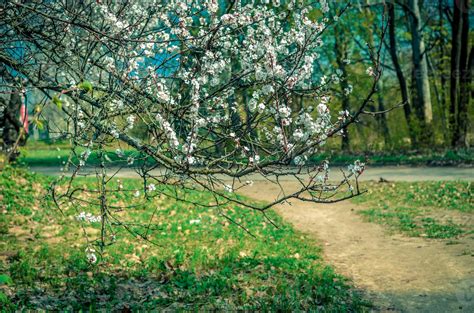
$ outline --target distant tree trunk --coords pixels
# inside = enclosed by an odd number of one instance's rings
[[[377,125],[377,129],[382,135],[384,140],[384,144],[385,148],[389,145],[390,141],[390,136],[387,122],[386,113],[381,113],[376,115]],[[385,111],[385,103],[383,85],[382,80],[377,81],[377,89],[378,107],[376,110],[374,107],[374,111],[378,111],[381,112]],[[374,23],[374,29],[372,33],[369,33],[369,42],[372,47],[376,46],[375,43],[373,34],[378,33]],[[367,6],[366,11],[367,16],[374,16],[373,13],[369,9],[371,4],[370,0],[367,0],[366,3]]]
[[[339,31],[338,26],[335,26],[335,44],[336,60],[338,67],[342,72],[342,78],[340,83],[342,91],[342,110],[350,111],[350,103],[349,96],[345,93],[345,89],[349,87],[347,82],[348,76],[346,66],[344,59],[347,59],[347,50],[345,44],[340,42],[341,38]],[[341,149],[344,151],[350,151],[350,139],[347,127],[343,128],[343,133],[341,145]]]
[[[14,162],[18,156],[17,147],[26,144],[27,135],[23,130],[23,126],[19,119],[21,103],[21,96],[16,93],[12,93],[9,101],[8,102],[3,99],[1,104],[3,113],[0,127],[2,128],[2,152],[5,156],[5,162]]]
[[[438,118],[440,119],[442,129],[447,129],[444,110],[445,106],[444,91],[438,87],[436,79],[433,79],[433,83],[432,85],[434,93],[436,97],[436,101],[437,107],[439,114]],[[439,75],[439,69],[435,68],[432,61],[430,57],[428,57],[428,63],[430,70],[438,76],[438,74],[441,78],[441,86],[443,86],[443,73],[442,69],[443,61],[439,62],[442,64],[440,65],[441,71],[441,75]],[[444,142],[449,142],[449,136],[447,136],[446,132],[443,132],[443,136]]]
[[[423,129],[425,131],[430,129],[426,129],[431,124],[433,116],[432,113],[432,105],[431,101],[426,52],[423,39],[421,36],[421,19],[418,0],[409,0],[409,17],[412,40],[412,48],[414,68],[414,74],[416,90],[416,98],[415,109],[418,117],[425,129]]]
[[[389,43],[390,41],[389,49],[393,65],[395,69],[401,92],[402,100],[405,105],[403,106],[405,118],[407,123],[412,147],[416,146],[417,143],[416,136],[413,126],[409,96],[407,82],[398,59],[397,52],[397,48],[395,26],[395,9],[393,3],[389,2],[387,3],[389,16]]]
[[[386,149],[390,144],[390,135],[387,120],[386,115],[387,114],[384,113],[377,115],[378,125],[379,123],[379,129],[381,130],[384,140],[384,145]],[[378,111],[380,112],[385,111],[385,103],[383,87],[381,80],[379,80],[377,84],[377,88],[378,90],[377,94],[378,100]]]
[[[440,87],[441,101],[440,106],[442,111],[441,116],[441,117],[443,121],[443,134],[444,140],[446,145],[449,145],[449,123],[447,115],[447,95],[446,88],[448,81],[447,76],[444,71],[441,75],[441,83]],[[443,63],[444,65],[444,60]]]
[[[459,148],[468,146],[467,135],[469,118],[468,117],[468,107],[470,100],[471,92],[472,66],[473,50],[469,51],[469,0],[466,0],[458,2],[459,7],[460,5],[462,26],[461,33],[459,68],[459,87],[460,85],[457,115],[454,136],[455,146]]]
[[[457,124],[457,114],[456,114],[458,107],[459,82],[460,64],[461,55],[462,21],[461,11],[460,8],[454,0],[454,9],[452,26],[451,55],[450,96],[449,121],[451,136],[451,144],[454,148],[457,142],[456,133],[458,129]],[[461,0],[462,4],[463,0]]]
[[[446,66],[445,67],[447,52],[446,45],[445,41],[446,39],[443,33],[445,28],[444,23],[444,5],[442,1],[439,1],[438,5],[439,23],[439,34],[441,40],[440,51],[440,63],[438,68],[440,69],[440,86],[438,94],[438,101],[440,112],[440,116],[442,124],[443,130],[443,139],[445,144],[449,146],[450,138],[448,120],[446,113],[447,113],[447,103],[446,99],[447,95],[446,90],[447,81]]]

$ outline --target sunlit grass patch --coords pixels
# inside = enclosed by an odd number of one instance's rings
[[[114,310],[129,309],[216,309],[225,310],[248,309],[271,310],[301,310],[318,309],[332,311],[364,311],[368,306],[341,276],[334,273],[322,260],[319,245],[295,231],[272,211],[268,215],[280,228],[270,225],[262,214],[230,205],[221,209],[227,216],[245,226],[256,237],[253,237],[221,215],[222,211],[178,202],[161,196],[148,201],[136,197],[131,193],[111,197],[109,204],[134,205],[112,213],[121,224],[117,223],[116,241],[100,254],[97,247],[98,261],[95,265],[88,262],[84,250],[87,245],[83,232],[92,240],[99,235],[99,223],[86,223],[83,229],[75,217],[79,212],[73,207],[62,207],[63,213],[55,208],[50,198],[42,198],[52,178],[31,174],[25,171],[8,168],[1,174],[2,198],[0,258],[0,274],[7,275],[11,282],[2,284],[0,291],[2,306],[12,309],[39,308],[51,310],[60,309],[86,310],[103,309]],[[186,192],[187,199],[208,197],[211,202],[210,195],[202,192]],[[119,183],[129,188],[139,187],[140,181],[123,180]],[[92,186],[93,179],[78,179],[75,184]],[[141,234],[150,241],[137,238],[133,233]]]
[[[370,208],[359,212],[369,221],[386,225],[393,230],[397,230],[412,236],[418,236],[432,238],[454,238],[459,236],[472,234],[474,230],[473,220],[474,214],[474,186],[469,182],[396,182],[394,183],[365,183],[369,193],[352,200],[357,203],[361,203]]]

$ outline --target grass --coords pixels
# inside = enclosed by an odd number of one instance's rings
[[[375,153],[355,152],[351,154],[341,152],[337,150],[337,152],[326,152],[312,157],[311,160],[314,163],[318,163],[325,159],[329,159],[333,165],[345,165],[353,163],[357,160],[365,160],[367,164],[375,166],[394,165],[444,166],[461,165],[461,164],[468,165],[474,164],[474,150],[470,149],[466,150],[448,150],[436,152],[437,151],[402,151],[398,152],[394,151]]]
[[[366,185],[369,192],[362,196],[354,199],[354,202],[363,204],[368,208],[358,212],[367,220],[385,225],[392,230],[401,232],[411,236],[444,239],[474,234],[473,220],[474,216],[474,186],[469,182],[412,182],[378,183],[373,182]]]
[[[75,164],[79,164],[80,154],[86,150],[80,147],[76,149],[76,153],[71,155],[71,151],[70,146],[64,144],[47,146],[46,144],[38,145],[33,144],[33,145],[20,148],[20,156],[17,162],[28,166],[50,166],[57,167],[64,166],[71,156],[71,161]],[[109,162],[116,166],[126,165],[128,156],[135,156],[138,154],[128,150],[124,151],[124,157],[118,157],[114,149],[110,149],[107,153],[108,161]],[[87,165],[100,165],[100,160],[96,152],[92,152],[87,161]]]
[[[310,310],[336,312],[367,311],[369,306],[342,276],[338,275],[322,261],[320,247],[285,223],[274,212],[269,212],[270,217],[281,227],[276,228],[266,222],[261,214],[230,206],[221,208],[227,215],[249,228],[256,237],[252,237],[222,217],[217,210],[192,206],[161,197],[146,201],[129,196],[118,196],[110,201],[126,205],[134,203],[135,207],[115,213],[117,218],[128,221],[131,229],[140,234],[146,230],[135,223],[148,221],[154,213],[152,229],[148,236],[157,246],[133,236],[122,227],[116,227],[117,241],[108,247],[95,264],[88,263],[84,251],[87,245],[80,224],[74,217],[79,212],[72,206],[64,207],[62,215],[54,206],[51,199],[43,197],[51,178],[7,167],[1,174],[0,257],[0,306],[7,310],[39,309],[44,310],[135,310],[139,309],[168,310]],[[84,224],[84,229],[92,239],[98,236],[99,224]],[[209,193],[191,192],[186,195],[190,199],[211,199]],[[131,188],[138,188],[140,181],[123,180],[122,184]],[[89,186],[94,182],[89,179],[79,179],[76,186]],[[79,210],[94,211],[94,208],[79,208]],[[190,223],[197,219],[200,223]]]
[[[366,160],[367,164],[376,166],[387,165],[459,165],[461,164],[470,165],[474,164],[474,149],[457,151],[449,150],[437,152],[430,151],[420,152],[395,152],[375,153],[355,152],[351,154],[338,152],[323,152],[310,158],[309,163],[319,163],[324,160],[329,159],[332,165],[346,165],[352,163],[357,160]],[[49,144],[44,142],[36,141],[29,141],[28,144],[20,149],[21,155],[18,162],[31,166],[61,166],[67,161],[70,154],[70,145],[66,142],[57,142]],[[109,160],[118,166],[126,163],[126,158],[118,158],[115,153],[115,149],[111,148],[108,154]],[[90,166],[99,164],[99,159],[93,151],[87,162]],[[133,151],[125,149],[125,156],[131,155],[138,156]],[[73,155],[72,161],[78,164],[78,157]],[[85,150],[77,149],[78,154]]]

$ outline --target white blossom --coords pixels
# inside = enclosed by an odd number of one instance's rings
[[[95,249],[91,248],[92,247],[88,247],[85,249],[87,261],[92,264],[96,263],[98,259],[95,253]]]
[[[375,76],[375,73],[373,67],[368,67],[366,71],[366,73],[370,76]]]
[[[226,192],[233,193],[233,191],[234,191],[232,186],[227,184],[225,184],[224,187],[224,189]]]
[[[355,175],[358,175],[362,173],[366,165],[358,160],[357,159],[354,163],[354,164],[349,165],[348,168],[349,172],[350,172]]]
[[[134,125],[136,118],[134,115],[129,115],[127,118],[127,124],[126,129],[128,129],[128,130],[133,128],[134,126]]]
[[[81,213],[76,216],[76,219],[79,221],[85,221],[90,223],[94,223],[101,222],[102,219],[100,215],[98,215],[96,216],[91,213],[82,211]]]
[[[321,5],[321,9],[323,13],[327,13],[329,10],[329,6],[327,0],[321,0],[319,1]]]

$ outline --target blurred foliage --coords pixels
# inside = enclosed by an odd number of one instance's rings
[[[309,160],[310,164],[317,164],[324,160],[329,160],[332,165],[347,165],[357,160],[363,160],[370,165],[431,165],[442,166],[464,164],[474,164],[474,149],[456,150],[443,150],[435,151],[431,150],[413,151],[408,150],[404,151],[391,151],[381,152],[367,151],[341,152],[339,148],[329,144],[326,149],[312,156]],[[18,160],[18,164],[24,164],[28,166],[54,166],[58,167],[63,166],[70,156],[70,146],[67,141],[62,141],[49,143],[42,141],[29,141],[26,146],[20,148],[21,154]],[[109,160],[109,165],[114,166],[126,165],[128,156],[133,156],[142,161],[146,159],[151,162],[150,158],[143,157],[127,147],[123,147],[124,157],[118,157],[115,151],[118,147],[109,147],[107,155]],[[92,152],[86,164],[89,165],[95,165],[99,164],[99,159],[96,153]],[[75,155],[73,154],[71,160],[75,165],[79,162],[78,155],[85,150],[78,147]]]

